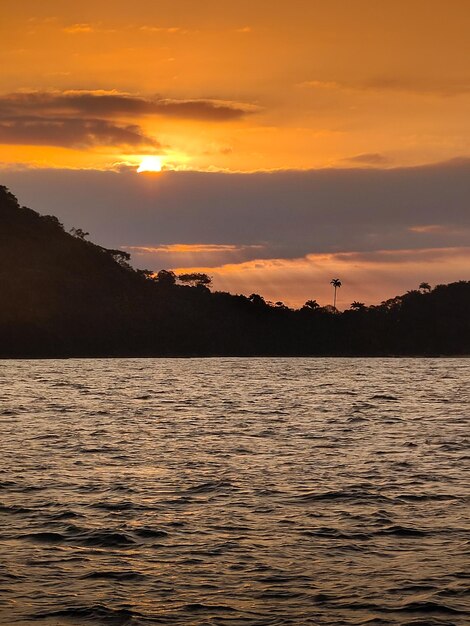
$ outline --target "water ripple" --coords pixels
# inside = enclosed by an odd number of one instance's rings
[[[467,594],[468,494],[463,476],[468,455],[468,420],[470,413],[470,359],[226,359],[153,359],[0,361],[0,427],[2,447],[0,462],[0,625],[26,626],[35,623],[46,626],[144,626],[148,624],[207,626],[463,626],[469,623]]]

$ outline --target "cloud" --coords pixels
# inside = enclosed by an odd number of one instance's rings
[[[160,115],[167,115],[172,117],[187,118],[199,120],[216,121],[228,121],[238,119],[259,112],[260,108],[254,105],[228,102],[221,100],[175,100],[165,99],[149,105],[151,112]]]
[[[213,267],[217,266],[230,260],[235,263],[239,263],[263,253],[264,245],[208,244],[185,244],[177,243],[176,244],[149,246],[120,246],[125,250],[131,253],[136,264],[143,264],[154,269],[159,269],[165,267],[171,267],[188,264],[197,265],[207,265]]]
[[[309,80],[301,82],[298,86],[316,89],[329,90],[338,90],[346,88],[346,84],[335,81],[310,80]]]
[[[137,125],[121,125],[101,119],[87,119],[54,117],[44,118],[37,116],[20,116],[18,117],[0,117],[0,143],[4,144],[57,146],[71,148],[86,148],[100,145],[109,146],[149,147],[154,148],[160,147],[159,142],[144,134]]]
[[[169,244],[171,245],[148,246],[127,246],[126,249],[136,252],[167,253],[171,254],[178,253],[189,253],[193,254],[206,253],[236,252],[246,248],[255,249],[263,248],[261,246],[242,246],[223,244]]]
[[[6,144],[62,146],[72,148],[83,148],[101,145],[107,146],[160,147],[159,141],[147,134],[136,124],[129,124],[128,119],[149,116],[162,116],[211,122],[224,122],[241,118],[258,110],[255,106],[219,100],[200,100],[192,99],[180,100],[160,98],[150,99],[111,91],[68,91],[64,92],[22,92],[0,95],[0,143]]]
[[[409,265],[415,263],[419,264],[440,263],[449,259],[462,258],[470,258],[470,247],[466,246],[460,247],[453,247],[410,249],[384,250],[377,250],[365,252],[359,252],[337,253],[330,256],[342,263],[388,265]]]
[[[468,202],[470,195],[470,158],[433,165],[396,169],[361,168],[243,173],[167,172],[149,177],[130,172],[50,170],[1,171],[0,182],[13,190],[21,202],[47,214],[56,214],[67,227],[80,227],[90,232],[92,240],[112,248],[131,247],[134,265],[154,270],[164,268],[204,268],[216,277],[216,288],[234,291],[264,293],[271,299],[297,302],[323,294],[327,299],[329,279],[336,274],[345,282],[341,297],[351,302],[355,299],[373,302],[410,288],[423,281],[433,283],[468,278],[470,229]]]
[[[157,97],[152,99],[113,91],[67,91],[63,92],[17,92],[0,96],[0,115],[23,115],[27,114],[58,115],[72,115],[109,117],[130,115],[134,117],[153,115],[208,121],[231,121],[259,111],[259,107],[254,105],[214,99],[173,99]]]
[[[65,33],[72,34],[81,34],[94,32],[94,28],[91,24],[87,23],[76,23],[63,29]]]
[[[468,200],[470,196],[470,158],[429,166],[385,169],[361,168],[243,173],[175,172],[171,170],[149,178],[130,171],[113,172],[56,170],[2,171],[1,183],[9,185],[22,201],[45,213],[54,213],[71,226],[82,226],[98,241],[111,246],[170,246],[176,244],[197,245],[204,244],[244,246],[244,254],[256,258],[298,258],[310,253],[335,253],[339,252],[468,246],[470,227]],[[428,227],[428,232],[423,234],[422,227]],[[98,197],[100,210],[95,210]]]
[[[384,165],[389,163],[389,159],[383,155],[378,153],[365,153],[343,159],[344,161],[348,161],[352,163],[362,164],[367,165]]]
[[[139,26],[140,31],[151,33],[157,33],[172,34],[170,35],[177,34],[182,34],[184,35],[189,33],[188,29],[184,29],[179,27],[166,27],[146,25]]]
[[[411,77],[377,76],[366,81],[359,87],[365,90],[384,91],[393,91],[450,96],[462,95],[470,93],[470,79],[466,80],[438,79],[428,79],[420,77]]]
[[[418,225],[410,226],[408,230],[412,232],[426,234],[440,233],[444,233],[449,230],[444,226],[440,224],[424,224],[422,225]]]
[[[411,289],[416,289],[423,280],[433,285],[465,279],[470,261],[470,247],[417,250],[376,251],[368,253],[311,254],[301,258],[291,259],[259,259],[237,264],[228,264],[218,267],[190,266],[174,268],[177,273],[198,271],[211,275],[215,289],[248,295],[254,292],[262,294],[270,301],[281,300],[292,306],[300,306],[308,299],[315,298],[321,305],[332,304],[332,292],[330,281],[333,276],[340,276],[343,284],[338,293],[338,307],[347,309],[352,301],[357,300],[369,303],[377,303]]]
[[[364,80],[352,81],[341,81],[309,80],[301,82],[299,86],[318,90],[329,91],[360,91],[365,92],[369,91],[378,92],[401,92],[425,95],[432,95],[446,97],[470,94],[470,79],[457,80],[455,79],[439,79],[422,77],[376,76]]]

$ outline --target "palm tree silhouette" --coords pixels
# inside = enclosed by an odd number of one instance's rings
[[[337,288],[339,288],[342,286],[342,282],[337,278],[335,278],[331,280],[330,283],[334,288],[334,302],[333,306],[336,311],[336,304]]]

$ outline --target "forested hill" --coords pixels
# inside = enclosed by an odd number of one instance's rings
[[[0,357],[243,355],[470,355],[470,281],[462,281],[429,289],[427,285],[370,308],[355,302],[351,309],[340,313],[311,301],[299,310],[292,310],[279,303],[274,306],[255,293],[248,297],[210,291],[206,275],[185,275],[177,278],[172,272],[162,271],[156,275],[130,267],[126,253],[101,247],[86,240],[86,234],[79,229],[67,234],[55,216],[43,216],[19,205],[15,197],[4,187],[0,187]]]

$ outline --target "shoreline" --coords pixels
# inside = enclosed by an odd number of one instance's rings
[[[211,355],[200,355],[196,354],[186,355],[134,355],[124,354],[122,355],[99,355],[43,356],[0,356],[0,362],[5,361],[38,361],[42,360],[46,361],[57,360],[114,360],[123,359],[146,360],[165,359],[172,360],[211,359],[392,359],[466,359],[470,358],[470,354],[402,354],[364,355],[338,354],[334,355],[328,354],[303,355],[295,354],[276,354],[272,355],[266,354],[241,355],[237,354]]]

